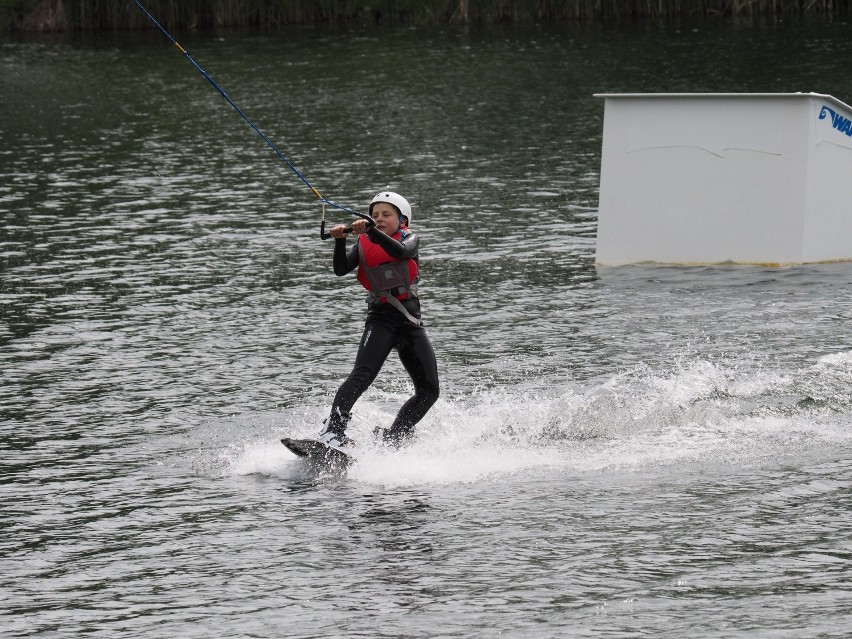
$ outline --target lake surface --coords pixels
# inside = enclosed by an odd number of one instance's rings
[[[85,37],[7,36],[0,44],[0,479],[0,620],[8,636],[387,637],[843,637],[852,625],[852,263],[790,267],[595,267],[594,259],[603,103],[593,93],[631,91],[815,91],[852,101],[848,63],[852,25],[839,21],[789,19],[774,23],[711,22],[458,31],[405,28],[306,29],[274,33],[177,34],[188,51],[326,198],[359,211],[386,185],[410,197],[421,242],[424,317],[438,356],[443,392],[410,448],[392,453],[371,443],[371,429],[389,424],[411,387],[394,357],[358,404],[351,433],[361,444],[361,460],[344,475],[313,472],[279,445],[280,437],[317,434],[334,392],[351,367],[366,307],[353,277],[333,277],[330,243],[319,241],[320,206],[310,191],[158,31]],[[348,222],[348,215],[329,207],[328,220]]]

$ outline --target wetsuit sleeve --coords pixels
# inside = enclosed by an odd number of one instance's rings
[[[410,234],[400,241],[396,240],[373,227],[367,233],[370,240],[380,245],[392,258],[399,259],[418,259],[419,239],[416,234]]]
[[[347,251],[346,238],[335,239],[333,262],[334,273],[338,276],[343,276],[355,269],[358,265],[359,260],[358,255],[358,246],[357,241]]]

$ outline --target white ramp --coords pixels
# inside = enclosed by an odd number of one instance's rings
[[[605,104],[596,262],[606,265],[646,262],[686,264],[724,263],[786,264],[852,260],[852,108],[831,96],[811,93],[787,94],[599,94]]]

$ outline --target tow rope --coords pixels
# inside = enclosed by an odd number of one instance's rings
[[[221,87],[193,58],[177,41],[150,13],[138,0],[133,1],[148,18],[178,49],[183,55],[220,94],[237,113],[242,117],[261,138],[310,190],[323,203],[323,210],[320,233],[321,240],[329,239],[332,235],[325,233],[325,205],[350,213],[356,216],[368,220],[372,226],[373,222],[371,217],[336,203],[322,196],[319,192],[296,167],[234,102]],[[351,227],[347,227],[347,232],[351,232]]]

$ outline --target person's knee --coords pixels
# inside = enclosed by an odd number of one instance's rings
[[[356,366],[352,371],[349,378],[353,384],[363,391],[364,390],[371,385],[377,375],[378,372],[367,366]]]
[[[422,385],[416,389],[416,393],[420,400],[420,401],[429,406],[435,403],[438,399],[440,395],[440,389],[438,384],[430,384],[426,385]]]

